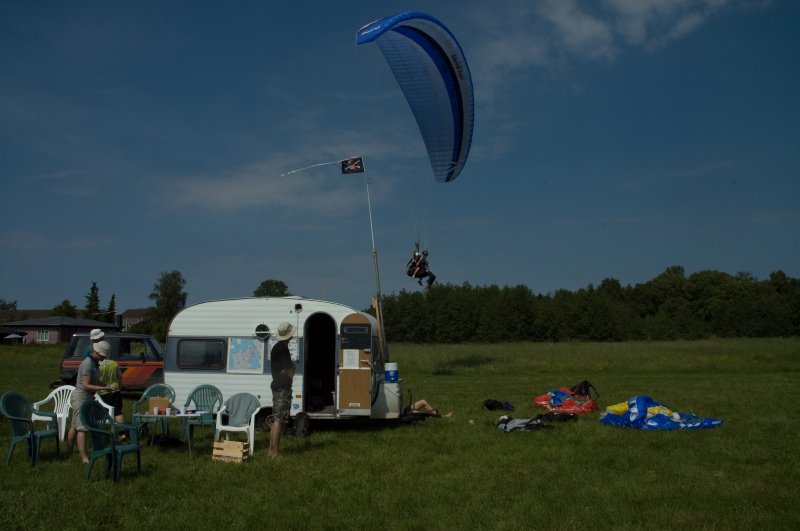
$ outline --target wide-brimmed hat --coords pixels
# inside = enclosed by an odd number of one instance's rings
[[[293,325],[287,322],[283,322],[278,326],[277,331],[277,340],[285,340],[289,339],[293,337]]]
[[[94,341],[98,340],[103,339],[104,335],[104,332],[100,329],[92,329],[90,333],[90,339]]]
[[[93,349],[95,353],[104,358],[108,358],[110,353],[110,344],[106,341],[99,341],[93,345]]]

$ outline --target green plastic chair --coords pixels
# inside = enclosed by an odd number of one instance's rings
[[[56,413],[36,410],[32,405],[23,395],[14,391],[9,391],[0,396],[0,412],[11,422],[12,432],[5,464],[9,464],[15,447],[18,442],[27,441],[28,445],[28,454],[33,467],[37,464],[42,439],[53,438],[56,443],[56,456],[60,454],[59,441],[59,431]],[[39,419],[46,417],[50,419],[46,428],[42,430],[35,430],[32,418],[34,414]]]
[[[88,430],[92,440],[92,451],[89,456],[89,462],[85,476],[87,480],[91,478],[92,469],[96,459],[104,457],[106,461],[106,477],[113,471],[113,482],[119,481],[122,466],[123,456],[132,453],[136,453],[137,461],[137,471],[141,472],[141,464],[140,449],[138,441],[138,435],[134,426],[115,422],[112,417],[108,414],[108,410],[95,400],[88,400],[80,408],[81,419]],[[118,436],[126,432],[130,434],[130,442],[118,443]]]
[[[205,441],[205,427],[210,426],[213,428],[216,424],[215,416],[217,411],[222,407],[223,400],[223,396],[221,392],[217,387],[208,384],[204,384],[196,387],[191,391],[184,405],[187,409],[194,403],[194,409],[205,412],[198,418],[188,418],[184,421],[181,438],[188,441],[189,447],[189,452],[191,457],[191,444],[194,428],[196,426],[201,426],[203,431],[203,437]]]
[[[175,399],[175,392],[173,388],[167,384],[160,384],[154,384],[147,388],[133,406],[134,423],[137,431],[146,431],[151,423],[152,425],[160,424],[161,433],[168,433],[168,422],[167,418],[146,418],[136,417],[137,414],[144,414],[148,413],[149,405],[149,399],[155,397],[167,398],[171,405]]]

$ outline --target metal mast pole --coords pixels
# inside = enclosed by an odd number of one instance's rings
[[[373,223],[371,208],[371,198],[369,188],[369,180],[365,172],[365,180],[367,193],[372,247],[372,253],[376,286],[376,298],[375,305],[376,317],[378,322],[379,358],[381,363],[385,362],[384,353],[384,341],[385,341],[383,324],[382,303],[379,268],[378,263],[378,257],[375,242]]]

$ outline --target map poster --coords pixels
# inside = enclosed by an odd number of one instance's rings
[[[264,359],[264,342],[256,338],[229,338],[227,372],[232,373],[263,373]]]

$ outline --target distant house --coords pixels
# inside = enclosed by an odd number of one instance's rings
[[[151,310],[150,308],[141,308],[139,309],[129,309],[125,311],[117,316],[122,331],[127,331],[134,325],[151,320],[150,314]]]
[[[44,310],[40,309],[28,310],[15,310],[0,310],[0,322],[4,325],[8,322],[44,318],[53,316],[53,309]]]
[[[110,323],[93,320],[56,316],[47,317],[2,323],[4,328],[14,330],[16,334],[23,335],[22,342],[26,344],[34,343],[43,344],[55,344],[61,342],[68,342],[75,332],[87,332],[92,329],[99,328],[105,331],[118,331],[119,327]]]
[[[25,321],[31,319],[39,319],[53,316],[52,310],[44,310],[38,309],[26,310],[4,309],[0,311],[0,335],[3,339],[3,344],[18,344],[27,342],[27,332],[7,325],[12,322]]]

